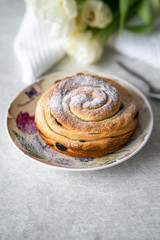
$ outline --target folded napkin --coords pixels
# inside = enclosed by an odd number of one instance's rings
[[[22,69],[22,76],[24,83],[29,84],[35,81],[35,77],[36,78],[40,76],[51,67],[64,57],[65,53],[64,49],[65,39],[53,39],[50,33],[50,26],[37,18],[33,11],[31,7],[27,7],[27,9],[23,19],[18,33],[15,39],[14,44],[14,49],[17,59],[18,59]]]
[[[46,24],[42,21],[37,18],[31,8],[27,6],[27,9],[19,30],[14,42],[14,48],[16,56],[20,63],[22,68],[23,80],[26,84],[32,83],[36,78],[40,76],[51,67],[64,57],[65,53],[64,47],[66,39],[55,39],[51,36],[50,32],[50,25]],[[160,68],[160,21],[156,23],[154,30],[150,35],[137,35],[125,30],[123,36],[119,37],[118,34],[113,35],[110,39],[108,43],[109,45],[121,53],[133,58],[143,61],[152,65]]]
[[[139,34],[134,34],[126,30],[125,29],[122,36],[118,36],[118,33],[117,33],[110,37],[108,44],[113,48],[120,52],[121,53],[129,57],[134,58],[151,65],[154,67],[160,68],[160,18],[155,24],[155,25],[151,33],[147,35]]]

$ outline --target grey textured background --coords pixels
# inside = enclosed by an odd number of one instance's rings
[[[8,106],[16,95],[25,87],[21,79],[21,70],[13,52],[13,41],[21,21],[25,8],[23,1],[19,0],[0,0],[0,73],[0,117],[1,121],[0,126],[0,240],[10,239],[19,240],[27,239],[31,240],[48,240],[53,239],[57,240],[66,239],[103,240],[110,239],[130,240],[133,239],[144,240],[160,239],[160,119],[160,101],[154,100],[150,100],[155,119],[153,132],[150,139],[145,147],[135,156],[131,159],[121,164],[114,167],[99,171],[78,173],[74,172],[65,172],[41,165],[26,158],[12,146],[6,134],[5,125],[5,116]],[[155,69],[147,65],[120,55],[112,50],[106,48],[104,55],[100,63],[96,65],[86,68],[77,65],[71,60],[66,57],[48,72],[71,70],[84,70],[88,69],[96,71],[108,72],[124,78],[147,91],[144,85],[139,82],[139,80],[129,75],[117,66],[116,62],[119,58],[131,67],[147,77],[155,85],[160,86],[160,69]]]

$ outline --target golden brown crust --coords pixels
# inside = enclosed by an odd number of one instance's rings
[[[101,156],[117,150],[127,142],[137,126],[137,118],[134,118],[137,112],[136,102],[132,96],[121,86],[115,80],[108,79],[91,74],[80,73],[64,79],[56,83],[46,90],[40,99],[37,105],[35,117],[36,124],[41,136],[47,144],[49,144],[53,149],[72,156],[79,157],[92,157]]]

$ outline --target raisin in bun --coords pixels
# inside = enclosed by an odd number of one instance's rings
[[[54,150],[76,157],[89,158],[101,156],[115,151],[119,149],[129,140],[137,125],[137,108],[135,100],[128,92],[128,91],[114,80],[86,73],[78,73],[78,74],[65,78],[57,82],[47,89],[41,97],[37,105],[35,117],[36,125],[40,135],[47,144],[51,146]]]

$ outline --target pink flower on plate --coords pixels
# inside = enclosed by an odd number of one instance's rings
[[[18,129],[22,131],[23,132],[30,134],[35,134],[37,131],[36,125],[34,119],[35,121],[35,116],[30,116],[28,112],[23,113],[21,112],[20,112],[17,117],[16,120],[17,125]]]

